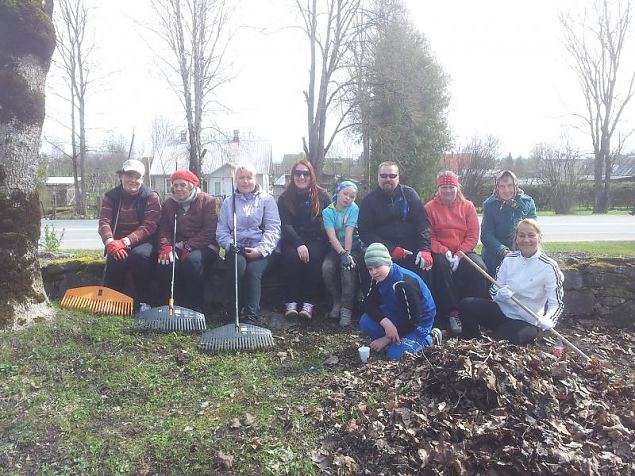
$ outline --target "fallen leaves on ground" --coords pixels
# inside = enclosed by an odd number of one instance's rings
[[[312,455],[313,460],[324,473],[337,474],[544,474],[631,474],[635,469],[633,457],[635,450],[635,384],[632,372],[617,374],[607,362],[593,361],[587,364],[569,352],[561,360],[535,346],[521,348],[503,342],[451,340],[441,346],[426,349],[425,353],[405,358],[402,362],[381,361],[349,371],[332,380],[323,412],[326,444]],[[633,347],[618,350],[629,355]]]

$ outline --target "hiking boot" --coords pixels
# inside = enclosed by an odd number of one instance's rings
[[[442,334],[441,330],[437,328],[433,328],[430,332],[430,336],[432,341],[432,345],[441,345],[442,343]]]
[[[341,310],[342,310],[341,305],[338,301],[337,303],[333,303],[333,305],[328,315],[328,317],[332,319],[336,319],[340,318],[340,314]]]
[[[352,311],[349,309],[345,308],[341,308],[340,315],[339,325],[342,327],[347,327],[351,325]]]
[[[245,316],[240,318],[240,323],[258,326],[260,321],[258,316],[254,315],[247,315]]]
[[[461,334],[462,332],[462,325],[458,311],[451,311],[448,317],[449,324],[451,331],[455,334]]]
[[[312,319],[312,317],[313,309],[314,305],[310,303],[304,303],[302,309],[299,313],[299,316],[306,319]]]
[[[297,307],[297,303],[295,302],[289,302],[285,304],[285,314],[284,314],[286,318],[295,318],[298,316]]]

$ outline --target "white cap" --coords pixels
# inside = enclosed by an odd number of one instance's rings
[[[117,171],[117,173],[133,172],[137,172],[139,174],[143,177],[145,174],[145,165],[141,161],[133,159],[125,161],[122,166],[120,170]]]

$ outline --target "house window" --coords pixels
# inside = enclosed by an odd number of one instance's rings
[[[220,196],[221,194],[221,182],[217,181],[215,181],[214,184],[214,195],[216,196]]]
[[[209,185],[207,180],[203,180],[201,183],[201,189],[202,191],[207,193],[209,188]]]

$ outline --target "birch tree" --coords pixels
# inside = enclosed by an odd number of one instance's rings
[[[584,123],[591,137],[594,156],[594,213],[607,213],[609,204],[610,180],[612,171],[614,154],[612,140],[615,132],[619,130],[624,112],[634,94],[635,69],[622,62],[629,57],[624,55],[632,19],[632,5],[630,0],[621,1],[595,0],[590,11],[581,17],[561,16],[561,24],[564,31],[565,46],[573,61],[573,68],[576,73],[585,102],[585,110],[577,115]],[[631,131],[622,132],[622,139],[630,135]]]
[[[178,97],[184,109],[188,130],[189,169],[200,177],[203,148],[201,135],[206,115],[213,103],[218,103],[217,88],[230,80],[226,58],[227,47],[231,39],[230,25],[231,7],[227,0],[152,0],[152,6],[158,18],[158,25],[154,31],[167,47],[169,55],[158,55],[167,69],[166,77],[171,87]]]
[[[0,0],[0,329],[14,328],[53,316],[43,288],[41,275],[37,259],[37,249],[40,232],[40,206],[36,188],[39,149],[42,126],[44,118],[45,82],[55,45],[55,33],[52,21],[53,1],[31,0]]]

